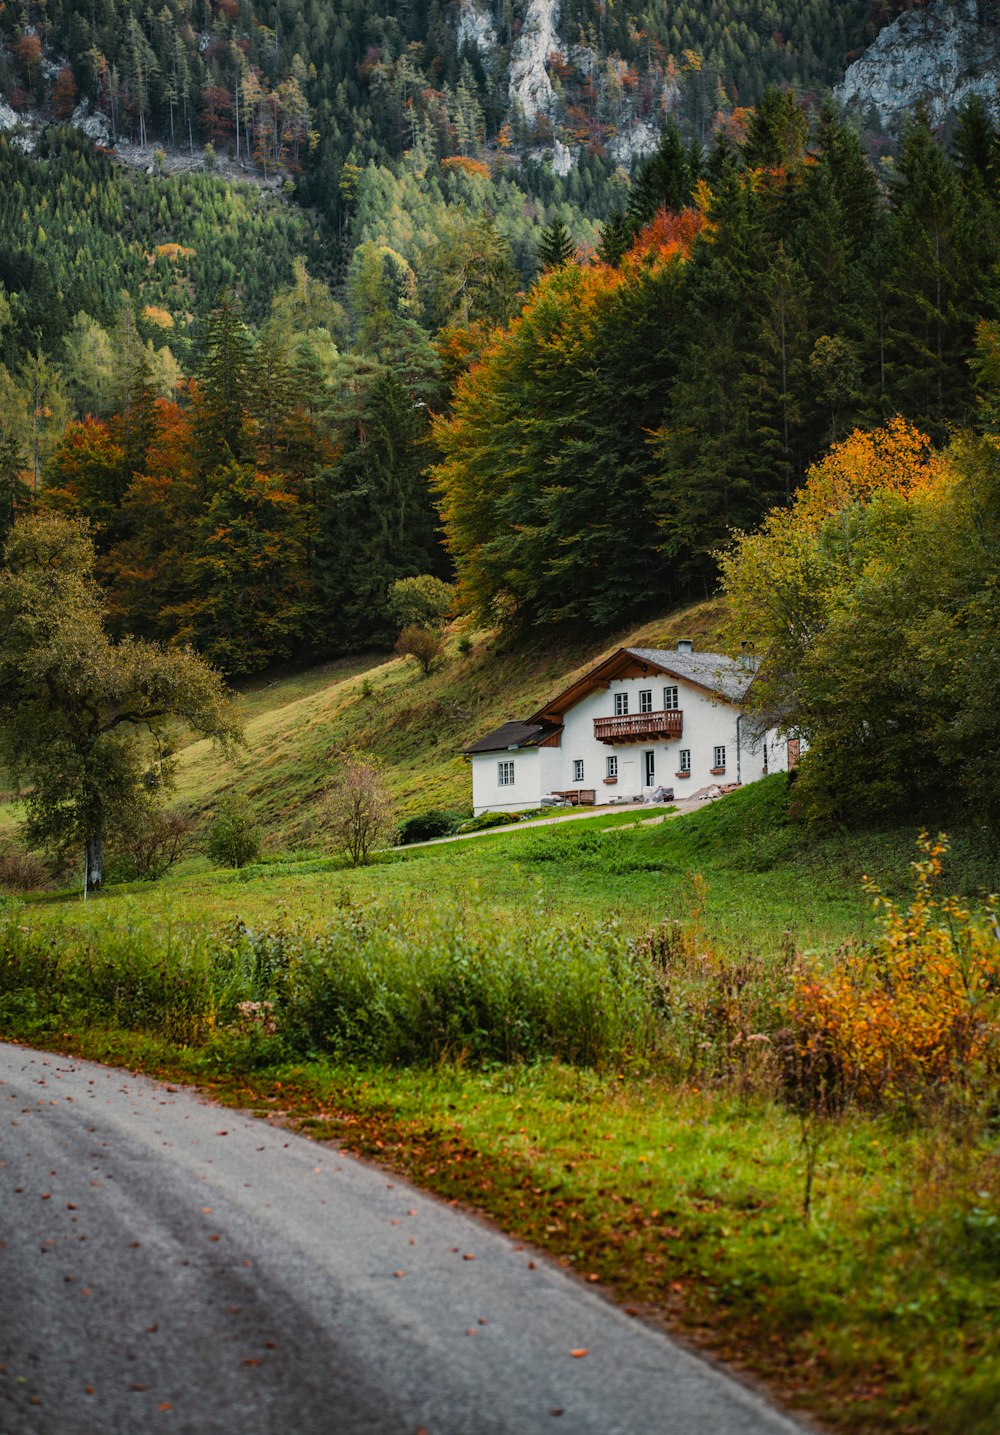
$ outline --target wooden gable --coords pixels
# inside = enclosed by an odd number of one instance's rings
[[[534,715],[531,721],[537,723],[542,722],[559,723],[563,715],[591,692],[608,688],[612,680],[647,677],[655,673],[665,671],[661,666],[641,659],[626,649],[619,650],[554,698]]]

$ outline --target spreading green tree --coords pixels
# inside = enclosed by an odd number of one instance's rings
[[[85,855],[86,886],[92,890],[102,886],[104,839],[138,796],[168,791],[172,777],[170,756],[179,729],[185,727],[227,743],[239,732],[219,675],[193,654],[129,640],[114,644],[104,631],[104,602],[94,579],[94,550],[85,528],[75,521],[43,514],[19,521],[6,542],[0,582],[0,756],[24,786],[28,843],[62,853],[77,849]]]

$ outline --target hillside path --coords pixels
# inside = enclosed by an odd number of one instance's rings
[[[709,801],[719,800],[707,798],[702,790],[690,797],[663,804],[636,804],[630,809],[621,804],[576,808],[568,812],[563,809],[554,809],[554,815],[488,828],[473,832],[456,834],[398,846],[391,850],[405,852],[428,846],[525,831],[532,828],[603,816],[619,815],[629,809],[638,825],[653,825],[674,817],[682,816],[703,806]]]
[[[0,1428],[4,1435],[232,1435],[529,1435],[550,1430],[582,1435],[793,1435],[802,1428],[769,1406],[759,1395],[622,1312],[547,1260],[390,1174],[257,1118],[212,1104],[194,1092],[85,1062],[0,1043]]]

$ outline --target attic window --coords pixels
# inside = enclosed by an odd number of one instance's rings
[[[628,695],[627,691],[620,691],[615,693],[614,698],[614,716],[620,716],[628,715]]]
[[[640,690],[639,695],[639,709],[640,713],[648,713],[653,711],[653,699],[652,690]]]
[[[678,710],[679,706],[679,692],[677,685],[663,687],[663,710],[668,711]]]

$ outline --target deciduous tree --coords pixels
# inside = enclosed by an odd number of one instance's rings
[[[134,639],[112,644],[103,628],[104,603],[94,580],[94,548],[84,526],[66,518],[44,515],[22,519],[7,540],[0,582],[0,756],[25,786],[28,837],[33,845],[64,851],[77,847],[85,851],[86,887],[93,890],[102,886],[104,838],[138,794],[167,791],[172,779],[170,756],[175,731],[183,726],[228,743],[239,731],[219,675],[190,651],[167,651]]]

